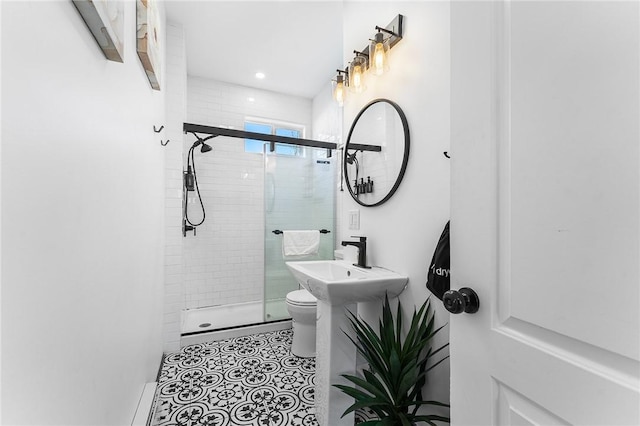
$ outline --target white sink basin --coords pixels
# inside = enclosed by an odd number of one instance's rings
[[[395,297],[403,291],[409,278],[383,268],[375,267],[368,269],[357,267],[346,261],[331,260],[333,261],[296,261],[286,262],[287,266],[299,283],[318,299],[327,302],[332,305],[341,305],[351,303],[368,301],[383,298],[386,292],[390,298]]]

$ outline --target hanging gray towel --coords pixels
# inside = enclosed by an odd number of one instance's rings
[[[449,220],[445,226],[437,245],[431,262],[428,270],[426,286],[435,296],[442,300],[444,293],[450,289],[450,257],[449,234]]]

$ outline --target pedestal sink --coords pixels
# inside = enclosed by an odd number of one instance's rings
[[[355,424],[353,412],[341,419],[342,412],[353,403],[353,399],[331,385],[338,384],[352,384],[340,376],[344,374],[355,374],[356,362],[356,350],[348,336],[355,337],[347,319],[346,310],[355,311],[357,302],[365,302],[383,298],[386,293],[390,298],[398,296],[404,289],[408,281],[408,277],[380,267],[373,267],[369,269],[361,268],[344,261],[335,260],[331,261],[302,261],[286,262],[287,266],[298,282],[318,299],[317,312],[316,349],[316,381],[315,398],[316,416],[320,426],[338,426]]]

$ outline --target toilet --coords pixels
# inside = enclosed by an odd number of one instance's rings
[[[286,303],[287,309],[292,319],[293,327],[293,335],[291,352],[298,357],[315,357],[316,349],[316,314],[317,298],[304,289],[289,292],[286,296]]]

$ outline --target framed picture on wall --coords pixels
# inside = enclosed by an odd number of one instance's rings
[[[123,62],[124,16],[124,0],[72,0],[75,6],[107,59],[118,62]]]
[[[161,29],[160,24],[161,22],[158,9],[155,0],[136,0],[137,8],[137,52],[152,88],[156,90],[160,90],[161,55],[160,40]]]

